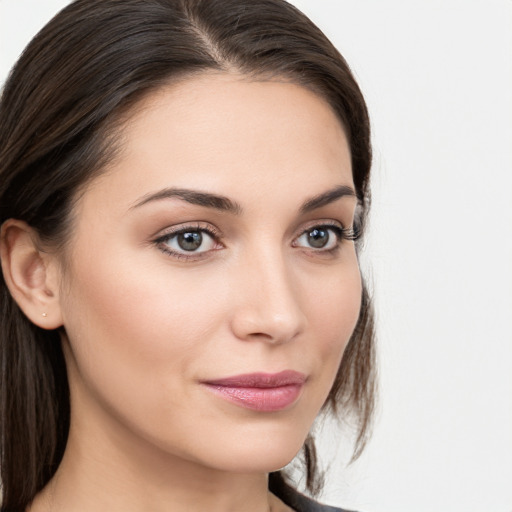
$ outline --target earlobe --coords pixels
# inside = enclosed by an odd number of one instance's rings
[[[38,237],[34,229],[24,222],[13,219],[9,219],[3,223],[0,232],[0,255],[3,274],[8,288],[12,296],[27,317],[35,324],[44,329],[56,329],[62,325],[57,274],[55,270],[56,261],[54,256],[41,250],[38,243]]]

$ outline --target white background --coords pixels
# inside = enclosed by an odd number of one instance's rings
[[[322,432],[324,457],[331,465],[324,501],[366,512],[512,512],[512,0],[297,0],[293,1],[323,29],[351,64],[366,96],[372,116],[375,156],[373,184],[374,206],[365,260],[371,263],[378,315],[380,392],[379,412],[372,441],[359,461],[346,467],[349,448],[329,426]],[[67,1],[51,0],[0,0],[0,81],[4,81],[8,70],[31,37]]]

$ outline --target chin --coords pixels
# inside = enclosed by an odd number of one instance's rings
[[[206,465],[225,471],[240,473],[267,473],[279,470],[291,462],[303,446],[307,433],[288,433],[278,435],[266,432],[260,432],[259,435],[241,435],[225,444],[221,442],[210,445],[209,449],[203,452],[202,462]]]
[[[213,462],[210,466],[222,471],[241,474],[260,473],[269,473],[280,470],[289,464],[294,458],[302,446],[302,444],[299,448],[291,453],[278,449],[273,452],[267,451],[266,453],[256,452],[249,453],[245,450],[243,457],[238,453],[234,453],[229,456],[222,457],[221,460],[211,461]]]
[[[289,464],[295,457],[302,447],[302,443],[291,450],[283,450],[282,447],[277,447],[273,450],[271,449],[264,452],[259,451],[250,455],[251,459],[248,458],[246,462],[239,469],[239,471],[263,472],[267,473],[279,470]]]

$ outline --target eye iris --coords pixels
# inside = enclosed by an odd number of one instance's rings
[[[187,233],[182,233],[177,236],[177,242],[180,248],[186,251],[193,251],[197,249],[201,246],[203,239],[203,235],[199,232],[185,232]]]
[[[315,228],[308,232],[308,242],[312,247],[317,248],[322,248],[328,243],[329,239],[329,234],[327,230],[319,228]]]

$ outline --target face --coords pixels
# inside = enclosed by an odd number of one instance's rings
[[[352,234],[355,206],[349,149],[342,127],[327,103],[311,92],[291,83],[250,81],[238,76],[206,75],[159,90],[140,104],[122,131],[122,148],[114,163],[89,185],[76,204],[73,234],[68,244],[59,300],[66,334],[64,340],[72,400],[72,427],[110,433],[109,438],[130,438],[131,446],[146,446],[168,457],[227,471],[272,471],[288,463],[300,448],[331,387],[346,344],[356,324],[360,306],[361,282]]]

